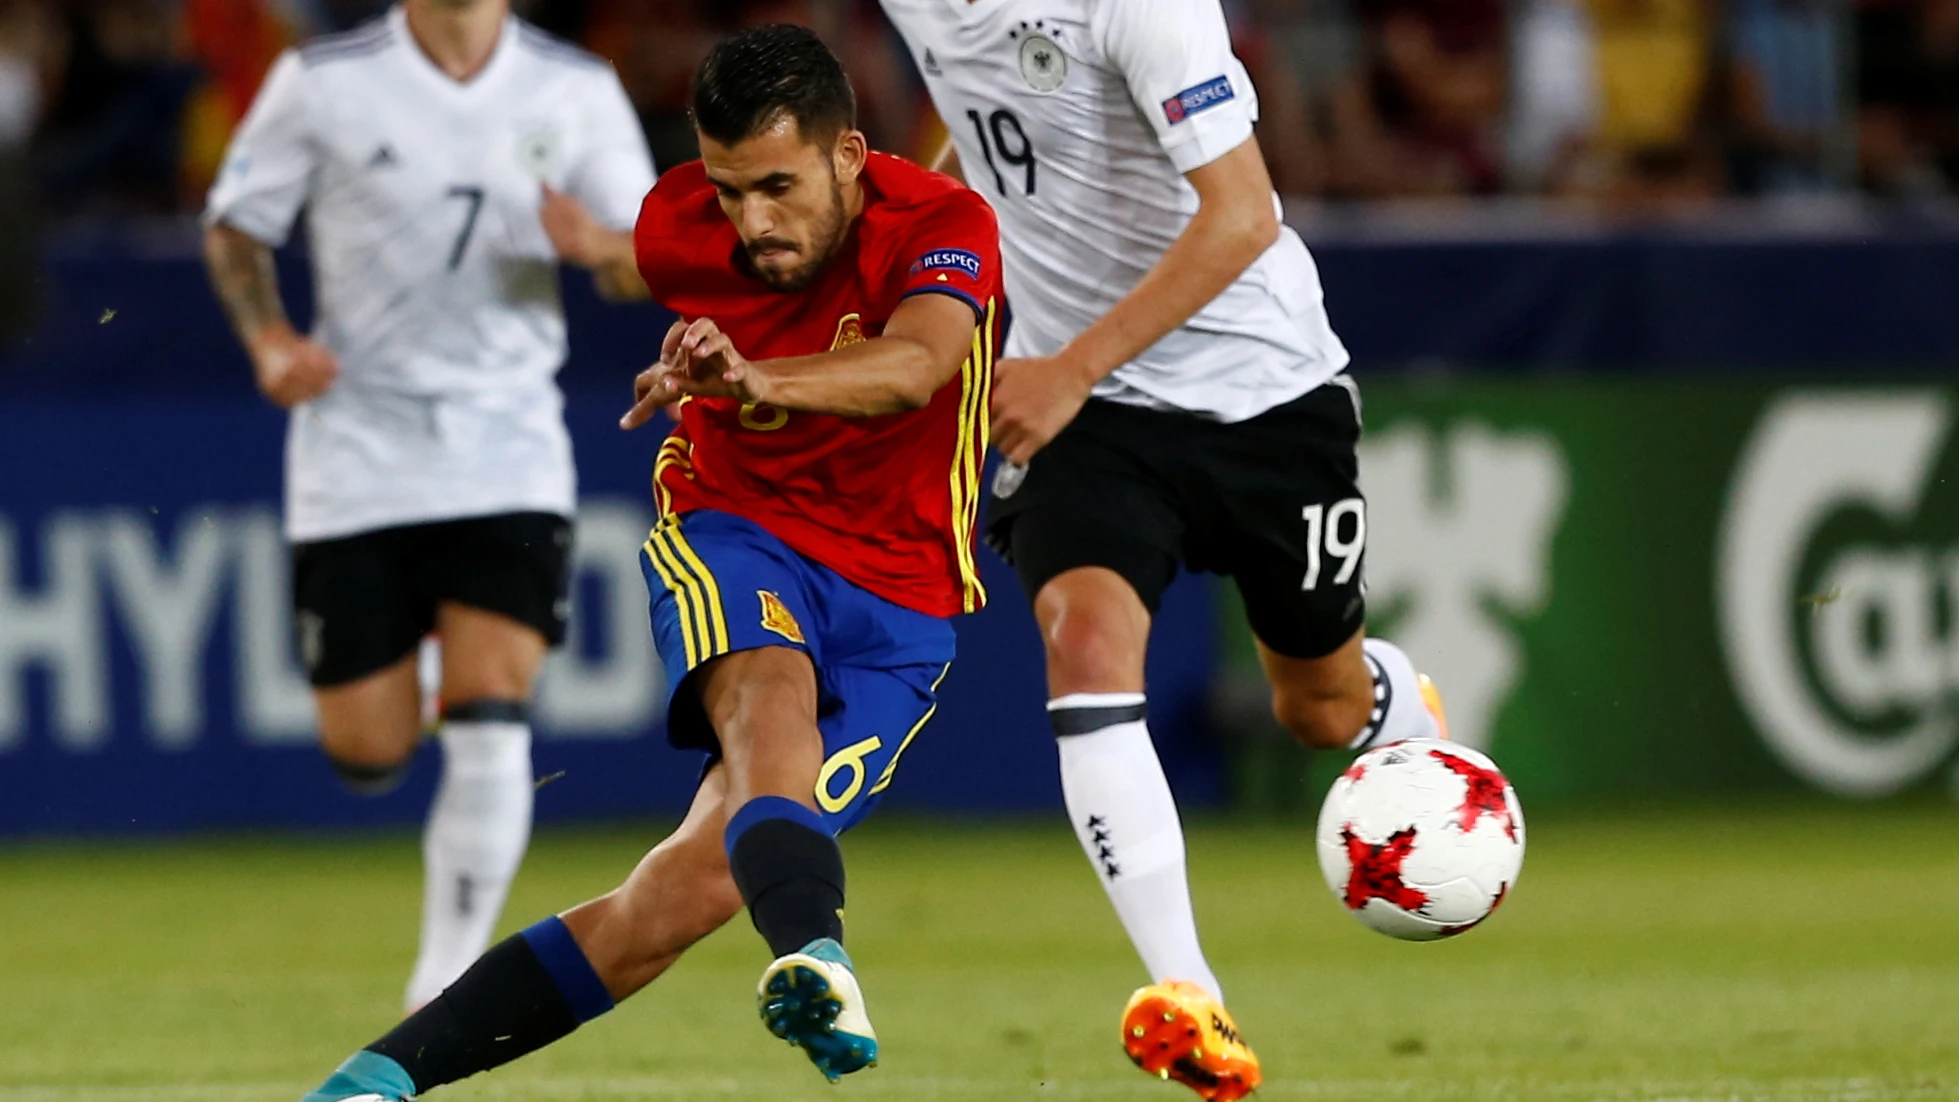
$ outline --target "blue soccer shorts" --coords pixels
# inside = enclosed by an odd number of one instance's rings
[[[661,521],[642,548],[641,565],[649,585],[653,636],[667,671],[669,741],[678,748],[718,752],[718,740],[701,709],[697,687],[686,683],[693,670],[724,654],[763,647],[788,647],[807,654],[816,670],[819,726],[826,754],[815,791],[817,805],[833,832],[840,833],[864,819],[891,783],[901,756],[936,711],[936,690],[954,658],[956,636],[948,621],[893,604],[798,553],[754,522],[716,510],[697,510]]]

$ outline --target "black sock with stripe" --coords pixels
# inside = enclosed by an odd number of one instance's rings
[[[561,919],[553,916],[495,945],[443,993],[349,1059],[306,1102],[317,1102],[366,1092],[394,1098],[417,1094],[505,1064],[562,1038],[615,1005],[606,987]]]
[[[731,871],[756,927],[778,959],[799,951],[811,942],[825,937],[842,944],[845,872],[840,849],[819,814],[786,798],[766,796],[749,801],[730,818],[725,837]]]

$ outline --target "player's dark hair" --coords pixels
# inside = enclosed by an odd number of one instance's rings
[[[857,125],[855,95],[838,59],[810,29],[792,25],[768,25],[747,30],[715,45],[696,72],[691,91],[690,113],[699,134],[727,146],[754,136],[785,116],[794,119],[804,139],[825,143]]]

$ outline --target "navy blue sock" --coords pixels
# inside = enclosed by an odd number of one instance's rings
[[[365,1049],[365,1053],[389,1059],[404,1072],[417,1094],[503,1064],[556,1041],[614,1006],[608,991],[561,919],[552,916],[494,946],[446,991]],[[363,1059],[360,1053],[342,1071]]]
[[[724,837],[732,873],[756,927],[778,958],[794,953],[813,941],[825,937],[842,943],[845,878],[841,851],[820,814],[787,798],[766,796],[749,801],[730,818]]]

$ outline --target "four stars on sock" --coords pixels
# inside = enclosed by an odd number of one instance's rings
[[[1086,829],[1091,832],[1092,841],[1098,850],[1096,858],[1101,865],[1103,873],[1108,880],[1113,881],[1121,875],[1121,870],[1116,861],[1112,843],[1112,838],[1105,818],[1098,815],[1090,815],[1086,822]]]

